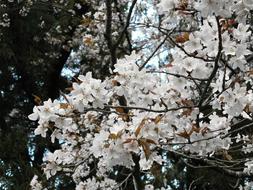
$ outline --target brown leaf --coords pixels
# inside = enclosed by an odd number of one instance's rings
[[[120,83],[116,80],[112,80],[112,85],[115,86],[120,86]]]
[[[73,87],[72,87],[65,88],[66,91],[70,92],[74,90]]]
[[[207,127],[203,127],[205,128],[201,129],[201,133],[204,137],[205,133],[206,135],[207,133],[210,129]]]
[[[244,109],[244,110],[246,113],[250,113],[250,109],[249,104],[247,104]]]
[[[85,26],[88,26],[92,21],[92,19],[90,18],[85,18],[81,20],[81,24]]]
[[[229,161],[233,159],[231,155],[230,156],[226,150],[224,150],[223,153],[223,157],[225,160],[229,160]]]
[[[89,46],[92,46],[93,44],[94,43],[92,38],[90,37],[86,37],[83,39],[83,43]]]
[[[114,109],[119,113],[125,113],[125,112],[124,108],[118,107]]]
[[[33,98],[34,96],[34,101],[36,105],[41,105],[42,103],[42,101],[40,97],[36,95],[32,94]]]
[[[185,10],[187,8],[188,4],[188,0],[180,0],[179,4],[179,8],[182,10]]]
[[[146,142],[151,144],[155,144],[156,145],[157,144],[154,140],[150,139],[146,139]]]
[[[184,99],[182,99],[181,102],[184,106],[190,106],[188,107],[193,106],[194,106],[194,104],[192,100]]]
[[[253,69],[250,70],[245,73],[248,73],[249,75],[253,75]]]
[[[67,109],[69,106],[69,104],[65,103],[60,103],[60,108],[65,109]]]
[[[150,145],[146,140],[147,139],[140,139],[138,140],[139,144],[140,145],[141,145],[143,149],[146,159],[148,160],[151,154]]]
[[[158,114],[160,115],[156,116],[153,122],[156,124],[158,124],[161,120],[163,117],[163,115],[162,114]]]
[[[116,140],[118,138],[117,134],[113,133],[112,132],[109,136],[110,139]]]
[[[145,124],[146,118],[144,118],[139,125],[135,131],[135,136],[137,137],[139,134],[141,130],[144,126]]]
[[[186,32],[181,34],[177,36],[176,37],[175,42],[178,43],[186,43],[184,42],[189,41],[189,34],[190,33]]]
[[[200,128],[196,126],[198,125],[194,124],[192,126],[192,131],[198,133],[200,132]]]
[[[182,115],[186,116],[190,116],[192,112],[192,109],[184,109],[182,113]]]
[[[129,122],[129,116],[127,112],[126,114],[126,109],[124,108],[118,107],[114,109],[116,110],[116,112],[120,113],[119,117],[123,119],[122,120],[127,122],[128,120]]]
[[[189,139],[190,135],[184,128],[184,131],[179,133],[177,133],[177,135],[184,138]]]
[[[137,139],[129,138],[127,139],[122,143],[125,144],[130,143],[135,140]]]

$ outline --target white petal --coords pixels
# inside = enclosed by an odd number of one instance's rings
[[[38,114],[37,113],[33,113],[29,115],[28,118],[33,121],[36,121],[38,118]]]

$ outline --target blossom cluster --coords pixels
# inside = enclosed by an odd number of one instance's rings
[[[251,31],[246,19],[253,8],[253,1],[249,0],[228,1],[210,0],[189,1],[179,0],[162,0],[157,6],[159,14],[163,14],[161,26],[163,35],[169,40],[165,42],[174,45],[171,62],[158,70],[149,70],[142,67],[135,62],[141,55],[135,53],[117,61],[110,76],[103,80],[93,78],[91,72],[79,76],[77,82],[73,83],[72,91],[63,97],[64,101],[54,100],[45,101],[42,105],[34,107],[33,112],[28,118],[34,121],[38,119],[38,126],[34,132],[43,137],[50,135],[52,143],[58,140],[61,144],[61,149],[47,153],[44,159],[45,164],[43,168],[46,177],[50,178],[60,171],[72,176],[77,185],[75,189],[117,189],[120,185],[108,176],[115,166],[123,166],[131,170],[137,165],[134,156],[139,156],[138,163],[142,171],[149,171],[154,163],[161,164],[166,161],[162,155],[160,149],[198,158],[211,158],[217,156],[221,151],[226,160],[234,159],[227,153],[234,144],[241,142],[243,151],[245,155],[252,152],[252,136],[243,134],[243,129],[248,126],[240,126],[240,122],[245,121],[252,122],[253,103],[252,82],[253,71],[247,57],[251,54],[250,45]],[[176,23],[183,21],[188,32],[173,35],[164,31],[179,29]],[[253,161],[249,159],[244,160],[245,167],[243,171],[249,175],[253,173]],[[95,177],[89,177],[91,170],[90,165],[94,160],[98,161],[98,170]],[[41,186],[34,182],[37,178],[32,183],[34,189],[41,189]],[[85,36],[86,43],[90,44],[89,36]]]

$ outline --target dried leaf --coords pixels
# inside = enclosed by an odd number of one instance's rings
[[[145,124],[146,118],[144,118],[139,125],[135,131],[135,136],[137,137],[139,134],[141,130],[144,126]]]
[[[60,103],[60,108],[63,109],[67,109],[69,106],[69,104],[65,103]]]
[[[42,103],[42,101],[40,97],[36,95],[33,94],[32,96],[34,97],[34,101],[36,105],[41,105]]]
[[[93,44],[94,43],[92,38],[90,37],[84,37],[83,42],[85,45],[92,46]]]
[[[201,129],[201,133],[204,137],[205,133],[206,135],[207,133],[210,129],[207,127],[203,127],[205,128]]]
[[[72,87],[65,88],[66,91],[70,92],[74,90],[73,87]]]
[[[135,140],[137,139],[129,138],[127,139],[123,142],[123,144],[130,143]]]
[[[128,113],[125,112],[127,112],[125,108],[120,107],[116,107],[118,108],[115,108],[116,112],[117,112],[121,115],[118,116],[123,119],[122,120],[127,122],[128,120],[129,122],[129,117]]]
[[[233,159],[231,155],[230,156],[226,150],[224,150],[223,153],[223,157],[225,160],[229,160],[229,161]]]
[[[189,41],[189,33],[187,32],[184,33],[177,36],[176,37],[175,42],[178,43],[186,43],[184,42]]]
[[[112,85],[115,86],[120,86],[120,83],[116,80],[112,80]]]
[[[118,137],[118,134],[112,133],[109,135],[109,139],[113,139],[114,140],[118,139],[119,135]]]
[[[146,159],[148,160],[151,154],[150,145],[146,140],[147,139],[140,139],[138,140],[139,144],[140,145],[141,145],[143,149]]]
[[[184,109],[182,113],[182,115],[186,116],[190,116],[192,112],[192,109]]]
[[[250,113],[250,108],[249,104],[247,104],[244,109],[244,110],[246,113]]]
[[[90,18],[85,18],[81,20],[81,24],[85,26],[88,26],[92,21],[92,19]]]
[[[163,115],[162,114],[158,114],[160,115],[156,116],[153,122],[156,124],[158,124],[161,120],[163,117]]]
[[[194,106],[194,104],[192,100],[184,99],[181,100],[182,105],[187,106]]]
[[[200,132],[200,128],[196,126],[198,125],[194,124],[192,126],[192,132],[200,133],[198,132]]]
[[[180,0],[179,4],[179,8],[182,10],[185,10],[187,8],[188,4],[188,0]]]
[[[123,114],[121,113],[125,113],[125,112],[124,108],[120,107],[118,107],[114,109],[117,111],[117,112]]]
[[[246,72],[246,73],[250,75],[253,75],[253,69],[250,70]]]
[[[184,131],[177,134],[179,136],[184,138],[189,139],[190,135],[184,128]]]
[[[157,144],[154,140],[150,139],[146,139],[146,143],[147,142],[151,144],[155,144],[156,145]]]

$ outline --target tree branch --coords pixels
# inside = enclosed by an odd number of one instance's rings
[[[116,50],[113,46],[112,37],[112,0],[106,0],[106,9],[107,7],[106,14],[106,28],[105,37],[107,41],[107,45],[110,53],[110,60],[111,68],[115,63],[116,65],[117,59],[116,54]]]
[[[215,59],[213,71],[212,71],[211,75],[210,75],[204,90],[201,97],[200,96],[199,106],[201,106],[204,101],[206,94],[211,83],[217,72],[219,67],[218,65],[220,60],[223,47],[222,46],[222,34],[221,27],[219,22],[219,18],[217,16],[216,18],[217,25],[218,31],[218,52]]]
[[[129,9],[129,10],[126,21],[125,26],[121,32],[119,37],[115,44],[114,43],[114,48],[117,48],[120,43],[122,42],[124,35],[127,31],[128,28],[130,24],[131,16],[132,18],[132,13],[134,9],[135,5],[137,2],[137,0],[133,0],[133,1]]]

